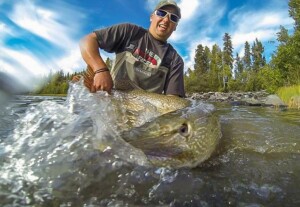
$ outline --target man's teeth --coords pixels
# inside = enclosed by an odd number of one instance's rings
[[[159,27],[166,29],[168,27],[165,25],[159,25]]]

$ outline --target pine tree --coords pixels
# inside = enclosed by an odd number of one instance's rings
[[[204,73],[205,69],[205,64],[203,59],[204,53],[204,48],[202,44],[199,44],[197,47],[196,52],[195,50],[195,55],[194,62],[195,60],[194,68],[196,76],[200,76],[199,77]]]
[[[220,88],[220,75],[221,77],[220,71],[222,71],[222,52],[218,45],[214,44],[212,48],[211,56],[210,69],[209,81],[211,90],[216,91]]]
[[[223,61],[225,65],[229,66],[230,69],[233,69],[233,48],[231,38],[229,34],[227,33],[226,32],[223,38],[223,52],[224,56],[223,57]]]
[[[233,54],[232,56],[233,50],[232,43],[230,35],[227,33],[226,32],[223,38],[223,68],[222,72],[223,86],[223,90],[226,91],[227,91],[227,84],[230,80],[232,78],[233,60]]]
[[[253,43],[252,50],[253,67],[253,70],[257,72],[258,72],[260,68],[264,66],[266,63],[265,58],[263,54],[264,50],[264,48],[261,42],[256,38],[255,42]]]
[[[235,76],[236,78],[240,77],[244,70],[244,66],[241,58],[240,58],[238,53],[236,53],[234,72],[235,70]]]
[[[243,59],[244,69],[248,70],[248,72],[251,68],[251,58],[250,43],[249,45],[248,41],[245,42],[244,51],[244,55]]]
[[[204,50],[203,57],[203,67],[204,71],[202,72],[206,73],[208,72],[210,68],[211,54],[210,50],[206,45]]]

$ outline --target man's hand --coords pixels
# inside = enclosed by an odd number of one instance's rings
[[[91,92],[95,92],[99,90],[106,91],[110,94],[113,86],[113,83],[112,78],[108,70],[104,72],[96,73],[94,77],[94,81],[93,85],[91,89]]]

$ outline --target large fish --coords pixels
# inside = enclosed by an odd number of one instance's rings
[[[159,115],[154,119],[139,126],[131,123],[131,127],[124,130],[120,134],[123,139],[134,147],[142,151],[153,165],[158,166],[162,166],[175,168],[184,167],[194,167],[209,158],[214,151],[219,142],[221,135],[220,124],[213,105],[200,102],[193,102],[189,100],[175,96],[169,96],[137,90],[123,92],[122,107],[131,113],[146,109],[145,103],[147,102],[156,107]],[[84,83],[86,87],[90,89],[94,75],[92,71],[88,69],[84,77]]]

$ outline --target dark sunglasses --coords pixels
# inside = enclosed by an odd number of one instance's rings
[[[157,10],[153,13],[159,17],[163,18],[167,16],[165,15],[169,15],[169,19],[173,22],[177,24],[179,22],[180,18],[180,17],[172,13],[168,12],[164,10],[159,9]]]

